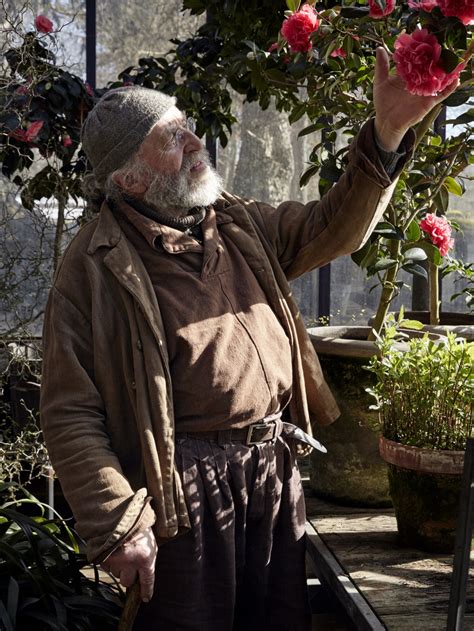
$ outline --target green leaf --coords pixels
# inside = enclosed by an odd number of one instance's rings
[[[443,258],[438,248],[433,244],[429,242],[425,241],[420,241],[417,243],[417,247],[422,249],[426,254],[429,261],[439,267],[443,262]]]
[[[320,177],[329,181],[333,183],[337,182],[342,175],[343,171],[332,164],[323,164],[320,171]]]
[[[464,192],[462,186],[453,177],[449,176],[447,176],[444,181],[444,185],[450,193],[451,193],[458,196],[462,196]]]
[[[420,322],[420,321],[407,319],[407,320],[402,319],[400,323],[400,326],[404,328],[417,330],[421,330],[424,328],[424,324]]]
[[[19,587],[18,583],[12,575],[10,578],[8,589],[8,596],[7,605],[8,613],[14,627],[16,624],[16,616],[18,607],[19,591]]]
[[[289,10],[293,12],[296,12],[299,8],[300,4],[300,0],[286,0],[286,4]]]
[[[446,48],[443,48],[440,57],[441,65],[446,73],[450,73],[457,67],[461,60],[458,55],[454,53],[450,50]]]
[[[298,133],[298,137],[302,137],[317,131],[321,129],[325,126],[320,123],[315,123],[313,124],[308,126],[303,129]]]
[[[312,165],[303,173],[300,179],[300,186],[303,187],[309,182],[312,177],[316,175],[319,171],[320,167],[319,165]]]
[[[15,631],[15,627],[13,626],[12,622],[9,617],[4,605],[2,601],[0,599],[0,620],[2,623],[4,627],[5,631]]]
[[[415,261],[423,261],[427,259],[428,258],[426,253],[423,248],[417,247],[411,247],[404,252],[405,259],[409,259]]]
[[[290,124],[294,123],[302,117],[305,113],[307,108],[306,103],[302,103],[294,109],[292,111],[288,118]]]
[[[367,6],[361,7],[351,6],[349,7],[342,7],[340,13],[341,17],[348,18],[348,19],[357,18],[357,19],[365,17],[369,14],[369,7]]]
[[[402,269],[412,274],[413,275],[423,278],[427,280],[428,276],[427,272],[424,268],[417,264],[409,264],[411,263],[402,265]]]
[[[364,245],[363,247],[356,251],[351,254],[351,258],[358,266],[362,267],[361,263],[364,259],[368,253],[372,245],[368,240]]]
[[[465,103],[469,100],[471,96],[472,88],[468,88],[458,89],[443,101],[443,105],[450,107],[456,107]]]
[[[414,242],[418,241],[421,237],[421,230],[417,221],[413,220],[409,225],[407,229],[406,230],[406,235],[407,239]]]
[[[383,221],[385,222],[379,222],[374,229],[373,234],[379,235],[385,238],[392,238],[398,240],[405,240],[405,235],[400,228],[395,226],[389,222]]]
[[[379,260],[378,260],[373,267],[374,271],[377,272],[389,269],[393,267],[398,263],[395,259],[387,258],[383,258]]]
[[[474,108],[470,108],[468,111],[463,113],[454,119],[451,119],[446,122],[450,122],[457,125],[465,124],[469,124],[473,122],[474,122]]]

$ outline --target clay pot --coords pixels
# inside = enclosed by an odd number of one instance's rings
[[[315,494],[338,504],[361,506],[391,506],[387,476],[387,466],[379,455],[378,444],[380,434],[378,414],[368,408],[374,402],[364,389],[374,383],[375,377],[363,368],[377,351],[374,343],[366,341],[371,327],[340,326],[310,328],[308,332],[320,360],[324,376],[334,395],[341,411],[339,419],[329,426],[315,428],[316,437],[328,448],[328,454],[312,453],[311,458],[310,484]]]
[[[379,445],[382,458],[388,463],[388,474],[391,498],[395,509],[400,544],[438,553],[453,553],[455,540],[464,457],[464,451],[429,450],[405,445],[381,437]]]

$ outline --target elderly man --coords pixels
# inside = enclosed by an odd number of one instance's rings
[[[171,97],[138,87],[107,92],[90,113],[83,128],[83,146],[93,170],[87,184],[90,196],[104,200],[98,217],[83,227],[67,249],[51,290],[45,320],[41,422],[51,459],[77,521],[77,530],[86,542],[89,559],[105,566],[127,587],[139,580],[143,601],[134,628],[139,629],[220,631],[262,629],[297,631],[309,629],[310,619],[305,586],[304,553],[304,503],[296,460],[295,424],[309,435],[312,420],[327,425],[339,415],[291,296],[287,281],[361,247],[386,207],[399,173],[414,145],[412,126],[456,86],[437,98],[410,96],[390,73],[387,54],[378,50],[375,89],[376,115],[352,143],[348,168],[338,183],[319,203],[284,202],[276,208],[221,192],[221,184],[199,139]]]

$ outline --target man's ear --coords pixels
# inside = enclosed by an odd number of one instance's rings
[[[112,173],[112,179],[114,183],[127,193],[131,195],[142,195],[146,192],[148,188],[147,184],[143,178],[137,178],[130,174],[125,174],[119,171]]]

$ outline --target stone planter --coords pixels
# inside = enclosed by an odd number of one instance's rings
[[[373,383],[374,376],[363,368],[377,351],[373,342],[367,342],[370,327],[318,327],[307,330],[320,359],[324,375],[341,410],[341,417],[329,427],[317,427],[316,436],[329,449],[327,454],[312,453],[310,482],[315,494],[335,502],[348,505],[375,506],[390,506],[390,500],[386,465],[380,456],[378,446],[380,432],[377,413],[368,409],[373,401],[364,389]]]
[[[464,451],[448,451],[424,449],[400,444],[381,437],[380,442],[380,454],[388,464],[390,492],[396,516],[400,544],[433,552],[444,553],[453,553],[455,541],[464,456]]]

